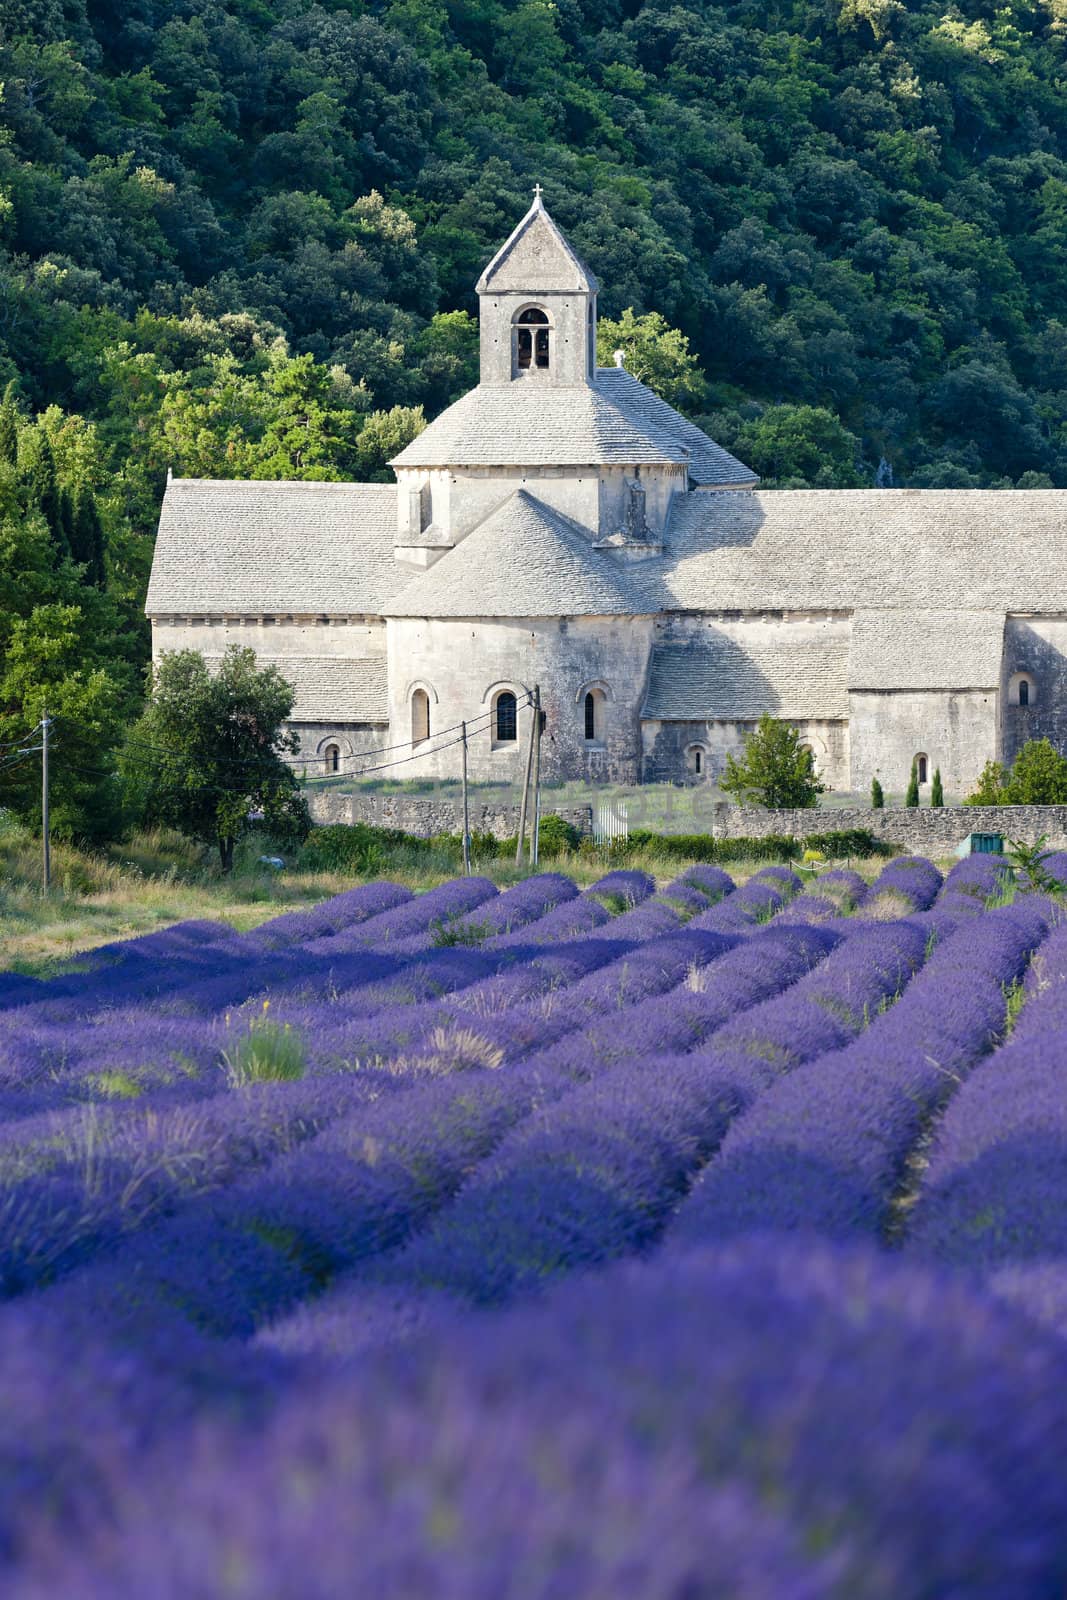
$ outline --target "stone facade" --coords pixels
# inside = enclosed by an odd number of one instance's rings
[[[713,781],[764,712],[796,725],[831,790],[866,794],[874,776],[891,792],[904,788],[914,757],[925,757],[927,785],[938,767],[949,795],[968,793],[988,759],[1011,761],[1027,738],[1046,737],[1067,750],[1067,493],[1060,491],[760,491],[753,473],[624,369],[596,366],[597,285],[538,198],[480,277],[481,381],[397,454],[394,485],[175,481],[167,485],[148,598],[154,652],[195,647],[213,662],[234,641],[279,667],[295,687],[293,719],[310,770],[436,778],[458,776],[457,724],[469,723],[472,781],[519,780],[535,684],[545,713],[544,776],[620,783]]]

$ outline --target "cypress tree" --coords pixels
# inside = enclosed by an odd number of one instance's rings
[[[872,809],[880,809],[884,808],[884,793],[881,785],[877,777],[873,777],[871,783],[870,804]]]
[[[24,478],[30,504],[39,509],[48,525],[54,542],[61,555],[70,555],[69,544],[65,527],[61,492],[59,487],[54,454],[48,436],[38,430],[35,449]]]
[[[12,393],[13,385],[9,384],[0,407],[0,461],[16,466],[18,454],[18,415]]]
[[[920,802],[917,763],[913,760],[910,778],[906,793],[905,806],[911,808],[918,807]]]
[[[86,579],[98,588],[103,588],[106,580],[104,533],[94,495],[88,488],[80,488],[77,493],[74,506],[73,530],[71,548],[74,560],[86,566]]]
[[[931,789],[930,803],[931,807],[944,807],[944,797],[942,781],[939,766],[934,772]]]

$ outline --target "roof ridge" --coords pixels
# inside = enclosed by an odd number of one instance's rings
[[[191,478],[173,476],[167,483],[168,490],[178,487],[219,488],[308,490],[325,490],[349,492],[356,490],[396,494],[396,485],[353,480],[259,479],[253,478]]]

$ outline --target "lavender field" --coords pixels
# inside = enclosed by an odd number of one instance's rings
[[[999,858],[975,857],[942,874],[918,858],[891,861],[872,885],[845,869],[803,885],[788,868],[767,868],[739,888],[717,867],[694,867],[660,892],[644,873],[615,870],[587,891],[552,873],[500,892],[485,879],[460,879],[424,894],[375,883],[243,934],[196,922],[94,951],[51,981],[0,974],[0,1593],[12,1598],[402,1597],[456,1600],[770,1600],[1062,1596],[1067,1579],[1067,902],[1014,884]],[[1067,856],[1046,865],[1067,886]]]

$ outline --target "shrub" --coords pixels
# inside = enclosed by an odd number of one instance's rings
[[[909,782],[907,788],[905,802],[906,808],[915,808],[919,806],[919,784],[917,763],[913,760]]]
[[[538,831],[539,853],[542,858],[556,857],[568,850],[577,849],[581,843],[582,835],[578,829],[561,817],[551,814],[541,817]]]
[[[872,809],[880,809],[884,808],[884,793],[881,785],[877,777],[872,778],[871,787],[870,803]]]
[[[299,866],[306,871],[343,873],[353,875],[374,875],[386,869],[386,850],[397,845],[416,846],[422,842],[398,830],[377,828],[361,823],[349,824],[336,824],[313,828],[299,855]]]
[[[939,808],[944,806],[944,797],[942,780],[939,768],[935,768],[931,789],[930,806]]]

